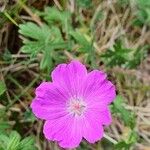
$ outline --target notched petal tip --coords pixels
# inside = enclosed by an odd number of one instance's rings
[[[72,60],[68,65],[68,67],[71,67],[69,68],[73,70],[74,69],[79,71],[79,73],[84,73],[86,74],[87,72],[86,66],[79,61],[77,60]],[[80,71],[81,71],[82,72],[80,72]]]
[[[85,140],[92,144],[93,144],[98,141],[100,141],[103,137],[104,134],[103,129],[101,131],[97,131],[97,133],[92,132],[85,135],[84,136]],[[88,132],[88,131],[87,130],[87,132]],[[99,133],[98,134],[98,132],[99,132]]]
[[[67,144],[63,142],[58,142],[59,146],[66,149],[67,148],[71,148],[69,149],[76,148],[80,145],[81,140],[79,143],[74,143],[71,141]]]
[[[100,114],[101,118],[100,119],[103,125],[108,126],[112,123],[112,118],[109,108],[107,107],[104,112],[103,110]]]
[[[84,63],[83,65],[79,60],[73,60],[68,64],[73,65],[73,64],[83,66],[85,67]]]
[[[75,84],[79,82],[84,79],[87,74],[87,70],[85,66],[86,65],[84,65],[78,61],[74,60],[69,63],[67,64],[61,64],[56,67],[52,72],[51,74],[53,83],[55,83],[65,87],[66,88],[71,88],[75,85],[72,84],[76,83]]]

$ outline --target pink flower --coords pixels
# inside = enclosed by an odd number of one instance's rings
[[[103,125],[109,125],[111,122],[111,115],[108,106],[115,98],[116,94],[114,85],[106,79],[106,74],[101,71],[95,70],[88,73],[86,67],[78,61],[73,61],[69,64],[60,64],[53,70],[52,75],[52,82],[42,82],[36,90],[36,96],[31,105],[32,110],[36,117],[46,120],[45,122],[43,131],[45,136],[48,140],[57,141],[61,147],[66,148],[73,148],[78,146],[83,138],[87,140],[88,142],[93,143],[99,140],[103,137]]]

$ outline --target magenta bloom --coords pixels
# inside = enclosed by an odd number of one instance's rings
[[[66,148],[73,148],[78,146],[83,138],[87,140],[88,142],[93,143],[99,140],[103,137],[103,125],[109,125],[111,122],[111,115],[108,106],[115,98],[116,94],[114,85],[106,79],[106,74],[101,71],[95,70],[88,73],[86,67],[78,61],[73,61],[68,64],[60,64],[53,70],[52,75],[52,82],[42,82],[36,90],[36,96],[31,105],[32,110],[36,117],[46,120],[45,122],[43,131],[45,136],[48,140],[57,141],[61,147]]]

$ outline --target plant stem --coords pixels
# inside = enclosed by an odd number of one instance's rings
[[[4,12],[4,14],[11,22],[17,26],[18,26],[17,22],[6,12]]]
[[[111,143],[115,144],[119,143],[117,141],[105,134],[104,133],[104,138],[105,138],[111,142]]]

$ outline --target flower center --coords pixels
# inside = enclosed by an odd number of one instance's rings
[[[86,109],[86,105],[84,101],[81,99],[75,98],[77,99],[71,99],[69,103],[68,108],[69,113],[73,114],[75,116],[81,116],[85,110]]]

